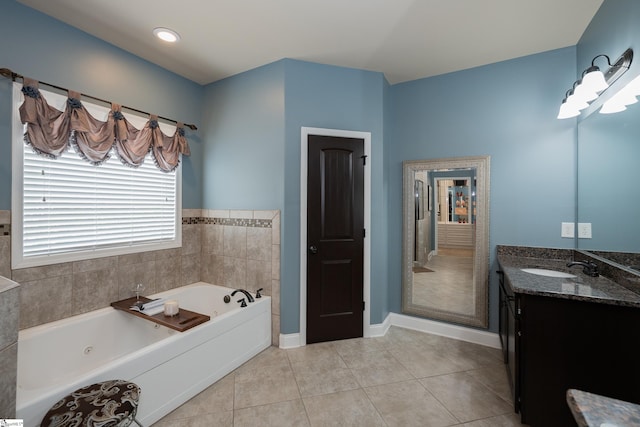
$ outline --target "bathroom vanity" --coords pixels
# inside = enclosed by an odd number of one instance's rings
[[[514,410],[521,414],[522,422],[533,427],[571,426],[576,424],[566,400],[567,389],[576,389],[630,402],[640,402],[640,368],[636,349],[640,340],[640,295],[602,276],[596,278],[585,275],[580,267],[567,269],[566,262],[583,256],[572,250],[551,250],[498,246],[498,261],[500,265],[500,335],[514,398]],[[573,278],[551,277],[525,272],[522,268],[541,268],[573,274]]]

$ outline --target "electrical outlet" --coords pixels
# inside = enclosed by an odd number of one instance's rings
[[[574,223],[562,222],[561,233],[561,237],[564,238],[574,238],[575,236],[575,225]]]
[[[588,239],[592,238],[592,224],[590,223],[578,223],[578,238],[588,238]]]

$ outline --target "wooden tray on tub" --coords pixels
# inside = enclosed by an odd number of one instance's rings
[[[141,312],[129,309],[136,303],[136,297],[126,299],[110,303],[112,307],[118,310],[122,310],[135,316],[143,318],[181,332],[185,331],[210,320],[210,316],[180,308],[178,314],[173,316],[165,316],[163,312],[153,315],[147,315]],[[144,304],[153,300],[146,297],[139,298]]]

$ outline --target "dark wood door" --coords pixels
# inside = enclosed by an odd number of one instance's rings
[[[307,343],[312,343],[358,337],[363,336],[363,246],[364,232],[364,139],[313,135],[308,135],[307,239]]]

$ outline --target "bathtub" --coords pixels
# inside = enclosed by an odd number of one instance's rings
[[[24,427],[38,427],[43,416],[56,401],[77,388],[107,379],[122,379],[131,381],[142,387],[137,418],[144,426],[149,426],[266,348],[271,345],[271,302],[269,297],[264,297],[242,309],[236,301],[245,296],[240,293],[236,294],[228,305],[223,302],[223,296],[231,293],[232,289],[201,282],[159,293],[151,296],[177,300],[182,308],[209,315],[211,320],[184,332],[179,332],[113,308],[105,308],[20,331],[18,339],[18,360],[16,417],[24,420]]]

